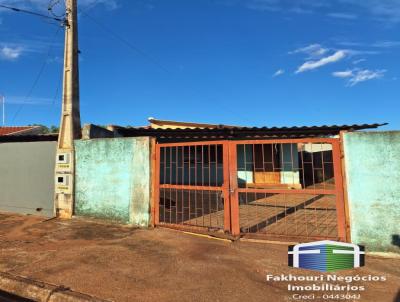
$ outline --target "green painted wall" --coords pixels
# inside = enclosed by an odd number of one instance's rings
[[[82,140],[75,141],[76,155],[76,193],[75,214],[81,216],[88,216],[143,226],[148,226],[150,219],[150,190],[151,186],[150,163],[150,138],[146,137],[136,138],[117,138]]]
[[[361,132],[345,133],[344,138],[344,145],[347,185],[349,204],[352,242],[359,244],[364,244],[369,251],[400,252],[399,244],[400,226],[400,131],[392,131],[390,132]]]

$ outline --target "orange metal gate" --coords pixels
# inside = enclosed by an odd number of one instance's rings
[[[155,189],[155,224],[178,228],[187,227],[230,232],[230,211],[228,191],[229,187],[228,160],[228,143],[224,141],[214,141],[212,142],[180,143],[158,144],[156,152],[156,183],[159,187]]]
[[[185,228],[226,232],[235,235],[258,235],[282,238],[298,237],[311,239],[328,238],[346,240],[342,177],[340,157],[339,140],[331,138],[310,138],[304,139],[217,141],[206,142],[157,144],[156,155],[155,224],[178,228]]]

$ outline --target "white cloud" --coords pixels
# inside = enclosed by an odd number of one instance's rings
[[[249,0],[251,1],[247,1],[246,6],[251,9],[263,11],[277,11],[281,10],[280,1],[278,0]]]
[[[351,41],[346,41],[347,40],[343,41],[336,41],[336,44],[343,46],[350,47],[357,47],[366,46],[363,43]]]
[[[366,69],[364,70],[359,70],[349,81],[349,85],[352,86],[353,86],[361,82],[362,82],[374,79],[378,79],[383,77],[386,70],[376,70],[374,71]]]
[[[337,44],[342,46],[355,47],[361,47],[366,48],[370,47],[379,48],[387,48],[400,47],[400,40],[383,40],[381,41],[377,41],[371,44],[371,43],[354,42],[348,41],[338,41]],[[379,53],[378,51],[374,50],[375,51],[369,50],[371,51],[364,51],[365,53],[374,54]]]
[[[50,64],[54,63],[59,64],[63,63],[63,57],[57,56],[53,56],[55,57],[50,57],[45,61],[49,64]],[[80,55],[79,60],[81,57]]]
[[[80,0],[79,2],[80,6],[86,7],[93,6],[93,7],[100,4],[104,5],[107,9],[112,9],[110,10],[116,9],[119,7],[118,2],[115,0]]]
[[[363,1],[357,0],[340,0],[338,1],[350,5],[357,9],[361,9],[366,11],[376,19],[380,21],[387,22],[391,22],[395,23],[400,22],[400,0],[361,0]]]
[[[329,13],[327,14],[329,17],[341,19],[352,20],[357,19],[358,17],[357,15],[349,13],[337,12],[335,13]]]
[[[289,10],[289,12],[299,14],[312,14],[313,12],[314,11],[310,9],[306,9],[299,7],[294,7]]]
[[[384,48],[399,47],[400,45],[400,41],[380,41],[378,42],[374,42],[376,43],[372,44],[373,47]]]
[[[325,65],[339,61],[346,57],[346,51],[344,50],[338,50],[333,54],[329,56],[316,60],[307,61],[300,66],[295,73],[299,73],[319,68]]]
[[[285,72],[286,71],[282,69],[278,69],[273,75],[273,77],[276,77],[284,74]]]
[[[22,53],[23,49],[21,47],[11,48],[13,47],[3,46],[4,47],[0,48],[0,57],[1,59],[6,60],[13,61],[19,58]]]
[[[400,23],[400,0],[317,0],[234,0],[224,0],[223,2],[225,3],[242,5],[250,9],[269,12],[296,13],[302,14],[307,13],[318,13],[330,16],[331,17],[351,20],[355,19],[359,16],[367,17],[374,20],[385,23]],[[344,12],[337,11],[337,7],[345,7],[346,11]]]
[[[329,49],[323,47],[319,44],[311,44],[305,47],[299,48],[293,51],[289,52],[289,54],[304,53],[309,55],[311,59],[312,58],[316,58],[320,57],[329,51]]]
[[[352,63],[355,65],[356,65],[362,62],[366,61],[366,59],[365,58],[361,58],[361,59],[354,60]]]
[[[348,70],[344,71],[340,71],[334,72],[331,74],[335,77],[344,78],[352,77],[353,75],[353,71],[351,70]]]
[[[232,0],[230,1],[228,0],[229,3],[240,3],[244,4],[247,8],[255,10],[264,11],[272,11],[270,12],[283,11],[293,13],[302,14],[306,14],[313,13],[317,9],[328,7],[331,5],[328,1],[302,0],[295,1],[289,0]]]
[[[355,69],[351,70],[333,72],[332,74],[334,77],[343,78],[347,78],[348,80],[347,85],[351,87],[354,86],[359,83],[370,80],[374,79],[378,79],[383,77],[386,71],[387,70],[381,69],[383,70],[374,70],[364,69],[362,70],[358,69]]]
[[[294,73],[300,73],[311,70],[319,68],[325,65],[333,63],[338,62],[346,58],[352,58],[352,64],[355,65],[367,60],[359,56],[378,55],[381,51],[375,50],[363,49],[345,48],[325,47],[318,43],[314,43],[304,47],[298,48],[294,50],[289,52],[289,54],[302,54],[308,56],[304,58],[304,62],[297,69]],[[364,44],[356,43],[351,42],[353,46],[364,46]],[[395,41],[391,41],[390,45],[395,45]],[[343,42],[341,41],[335,44],[340,44]],[[337,76],[341,75],[339,72]]]
[[[58,35],[57,40],[51,41],[52,37],[33,36],[28,39],[24,38],[23,39],[19,38],[17,34],[13,34],[12,39],[3,41],[0,40],[0,59],[15,60],[19,58],[23,55],[48,53],[50,50],[56,56],[61,54],[63,50],[63,39],[62,35]]]

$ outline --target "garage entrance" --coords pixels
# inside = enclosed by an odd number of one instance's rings
[[[259,236],[284,239],[291,238],[316,239],[326,238],[342,240],[346,240],[342,177],[340,158],[339,140],[332,138],[308,138],[302,139],[216,141],[181,143],[165,143],[157,144],[156,159],[157,171],[156,175],[155,224],[184,229],[226,232],[236,236]]]

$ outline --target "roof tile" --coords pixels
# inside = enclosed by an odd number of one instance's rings
[[[0,136],[9,135],[11,135],[21,131],[28,130],[35,128],[34,126],[13,126],[11,127],[0,127]]]

